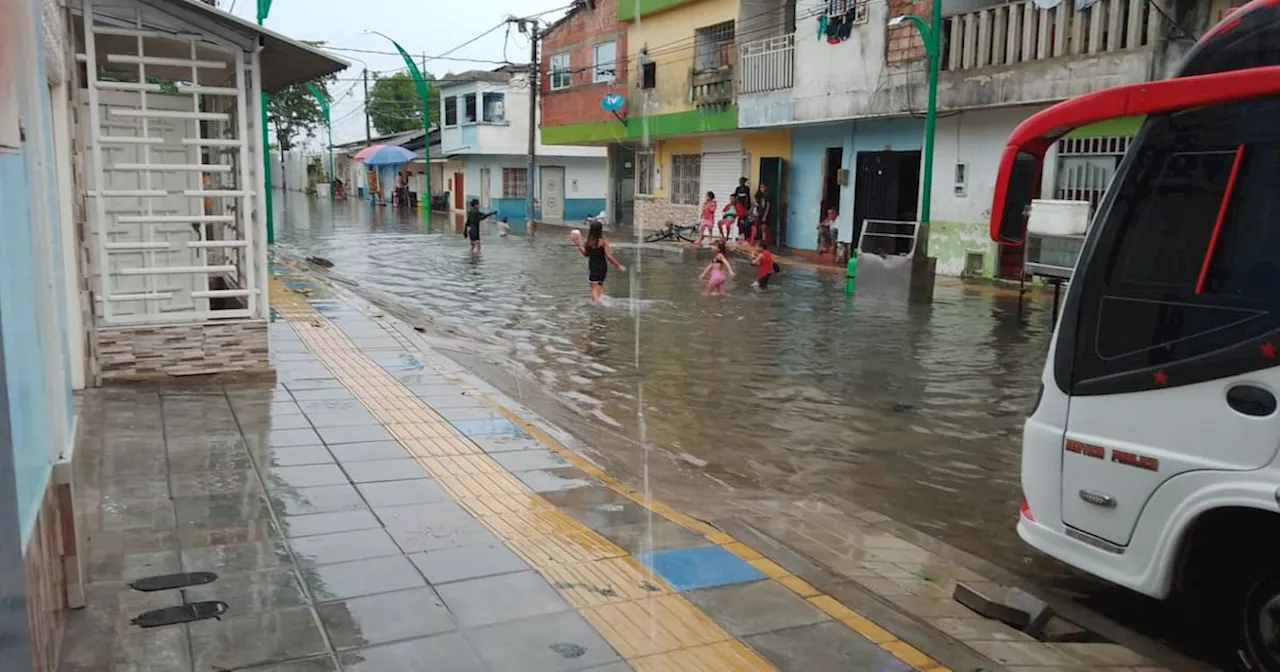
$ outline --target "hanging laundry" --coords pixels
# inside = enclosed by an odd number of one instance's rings
[[[845,19],[843,15],[838,16],[832,16],[828,17],[826,32],[827,42],[831,44],[836,44],[844,40],[839,36],[844,29]]]
[[[856,18],[856,7],[850,7],[843,17],[841,26],[837,34],[837,38],[841,41],[847,40],[851,37],[852,31]]]

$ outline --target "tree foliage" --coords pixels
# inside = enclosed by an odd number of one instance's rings
[[[422,129],[421,104],[416,87],[410,74],[406,72],[398,72],[388,76],[378,78],[371,87],[367,104],[371,123],[379,135],[384,135]],[[434,82],[435,77],[428,73],[424,75],[428,81],[428,105],[430,120],[433,125],[438,125],[440,112],[439,91]]]
[[[325,120],[322,108],[307,87],[307,83],[298,83],[268,97],[268,122],[275,132],[277,145],[282,152],[292,149],[299,136],[313,137],[317,129],[324,125]],[[328,81],[321,80],[312,83],[324,93],[327,99],[332,100],[327,87]]]

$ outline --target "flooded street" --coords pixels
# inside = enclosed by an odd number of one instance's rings
[[[330,258],[337,276],[358,282],[362,290],[429,318],[433,325],[479,338],[521,369],[510,375],[553,395],[588,425],[573,432],[631,441],[637,437],[637,392],[642,381],[648,441],[721,481],[852,500],[1022,574],[1034,573],[1027,548],[1014,533],[1018,499],[1019,428],[1036,392],[1050,325],[1048,305],[1028,305],[1026,326],[1019,324],[1016,295],[940,282],[933,305],[908,307],[846,297],[842,275],[788,266],[766,293],[749,287],[754,272],[742,258],[726,299],[703,297],[697,277],[704,263],[687,253],[620,246],[617,254],[631,273],[609,272],[610,304],[595,306],[588,301],[585,264],[562,231],[503,239],[486,229],[483,254],[473,257],[446,217],[431,221],[355,203],[313,203],[294,197],[277,225],[277,241],[284,254]],[[638,338],[629,295],[638,294]],[[623,244],[628,231],[612,237]]]

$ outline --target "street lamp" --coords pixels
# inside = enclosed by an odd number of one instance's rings
[[[911,14],[896,16],[887,23],[888,27],[897,27],[910,21],[920,34],[928,60],[928,90],[923,153],[923,195],[920,217],[920,223],[929,223],[931,215],[931,196],[933,169],[933,158],[937,111],[937,91],[940,62],[940,44],[942,23],[941,10],[941,0],[932,0],[931,25],[918,15]]]
[[[274,215],[270,153],[269,148],[268,119],[268,96],[264,91],[260,96],[260,121],[263,153],[263,188],[265,192],[265,220],[268,244],[274,243]],[[258,0],[256,10],[256,17],[257,25],[261,27],[268,15],[273,0]]]

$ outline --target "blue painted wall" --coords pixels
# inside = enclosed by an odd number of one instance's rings
[[[606,199],[602,198],[566,198],[564,208],[564,219],[568,222],[580,221],[584,219],[588,216],[596,216],[606,209]]]
[[[791,168],[788,197],[787,243],[789,247],[801,249],[817,249],[817,225],[822,216],[820,209],[822,197],[824,156],[827,148],[842,147],[842,169],[853,171],[857,152],[921,150],[923,137],[923,120],[911,118],[862,121],[825,125],[796,127],[792,129]],[[843,235],[850,230],[855,188],[851,184],[841,188],[839,228]]]
[[[4,378],[7,393],[17,512],[24,547],[30,538],[50,476],[54,454],[64,447],[53,444],[69,436],[71,409],[65,317],[64,285],[50,106],[44,57],[43,32],[36,21],[24,27],[35,36],[34,49],[24,55],[34,67],[19,74],[19,86],[15,89],[23,118],[27,119],[27,137],[20,154],[0,154],[0,258],[0,302],[4,307],[4,319],[0,329],[3,340]],[[39,16],[38,5],[33,4],[31,16]],[[58,426],[59,417],[67,420],[68,426]]]

